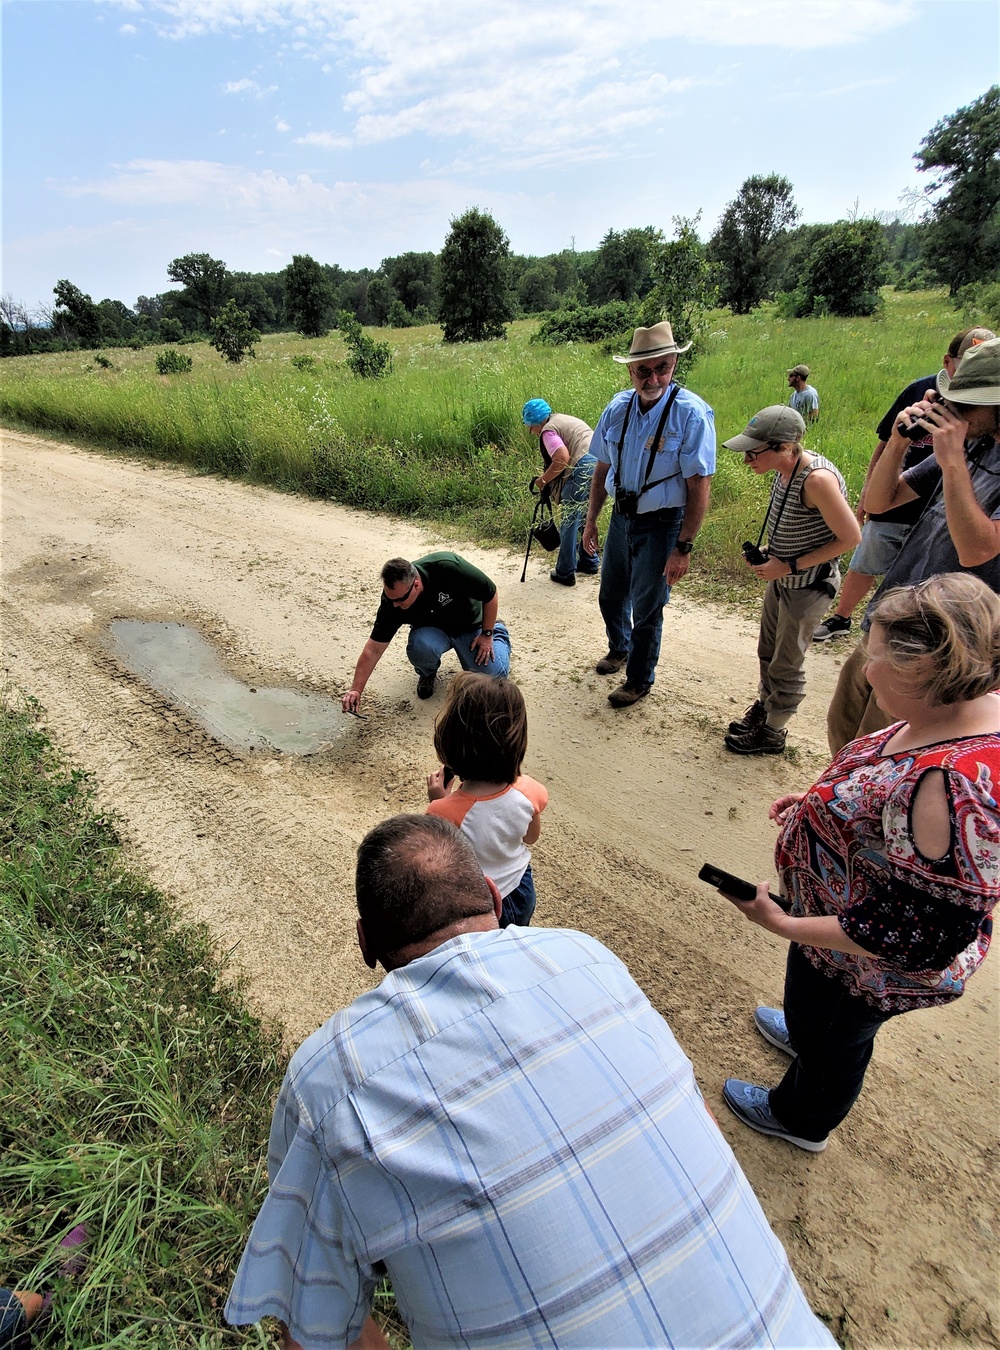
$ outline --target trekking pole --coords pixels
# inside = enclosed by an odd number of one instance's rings
[[[535,505],[534,511],[527,535],[527,541],[524,560],[520,582],[524,583],[526,578],[526,574],[530,553],[531,546],[534,534],[534,529],[542,503],[540,498]]]

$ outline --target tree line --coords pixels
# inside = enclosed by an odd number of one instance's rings
[[[53,307],[32,313],[8,296],[0,299],[0,355],[57,349],[174,343],[216,335],[237,321],[248,332],[296,331],[313,338],[347,322],[375,328],[441,322],[446,342],[503,337],[506,323],[521,315],[545,315],[541,336],[549,341],[600,340],[667,312],[684,340],[697,336],[701,314],[717,303],[743,314],[769,299],[787,316],[873,314],[885,283],[911,289],[945,284],[960,305],[1000,311],[1000,86],[992,86],[983,96],[940,121],[927,133],[914,157],[928,179],[919,199],[924,215],[916,224],[856,216],[831,224],[801,224],[792,184],[777,173],[747,177],[704,245],[699,237],[699,217],[675,220],[672,240],[657,226],[609,230],[594,251],[565,250],[542,257],[515,255],[502,228],[489,213],[474,208],[453,220],[441,253],[411,252],[384,259],[378,268],[352,271],[299,254],[278,273],[235,272],[207,253],[191,253],[168,263],[166,278],[177,288],[137,299],[133,308],[111,298],[97,302],[66,278],[55,283]]]

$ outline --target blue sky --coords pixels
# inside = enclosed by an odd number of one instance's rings
[[[406,250],[440,250],[451,218],[473,204],[493,211],[519,253],[594,248],[608,229],[653,224],[669,231],[672,216],[702,210],[705,235],[748,174],[777,171],[790,178],[806,222],[900,210],[901,193],[920,185],[911,156],[935,121],[978,96],[999,77],[1000,7],[992,0],[505,0],[477,6],[466,0],[3,0],[4,290],[29,304],[50,303],[53,283],[66,276],[95,298],[125,299],[169,289],[165,266],[178,254],[206,251],[240,270],[279,270],[298,252],[354,269]]]

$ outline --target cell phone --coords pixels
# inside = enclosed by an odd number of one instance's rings
[[[454,770],[446,765],[442,767],[442,777],[443,785],[446,786],[455,778],[456,774]]]
[[[754,884],[706,862],[701,868],[698,874],[698,878],[742,902],[749,902],[756,899],[757,888]],[[769,897],[787,911],[790,907],[790,901],[769,891]]]

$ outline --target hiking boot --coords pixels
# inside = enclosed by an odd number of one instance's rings
[[[826,1149],[828,1139],[814,1141],[795,1136],[785,1129],[772,1113],[769,1106],[769,1090],[738,1079],[726,1079],[723,1088],[723,1099],[740,1121],[757,1132],[784,1140],[806,1151],[820,1152]]]
[[[617,653],[610,651],[596,663],[595,669],[597,673],[604,675],[617,673],[627,665],[628,653]]]
[[[418,698],[425,700],[430,698],[433,694],[435,688],[436,678],[436,674],[429,675],[420,675],[418,679],[416,691]]]
[[[586,561],[578,560],[575,571],[579,575],[597,575],[600,569],[600,564],[596,561],[588,558]]]
[[[576,585],[576,577],[574,572],[567,575],[563,575],[553,569],[550,573],[550,580],[555,583],[570,587]]]
[[[734,753],[746,755],[775,754],[784,754],[786,742],[786,731],[773,728],[765,723],[754,727],[744,733],[730,733],[725,736],[724,743],[727,749]]]
[[[794,1058],[795,1052],[790,1043],[784,1013],[780,1010],[768,1007],[760,1006],[755,1009],[754,1016],[754,1024],[761,1035],[773,1046]]]
[[[812,640],[814,642],[825,642],[833,638],[844,636],[850,632],[852,625],[851,617],[844,618],[834,613],[825,620],[815,629]]]
[[[741,719],[729,722],[728,732],[732,735],[743,735],[766,722],[766,710],[764,705],[758,698],[745,711]]]
[[[650,689],[650,685],[637,685],[626,682],[608,695],[608,701],[613,707],[618,708],[630,706],[647,696]]]

